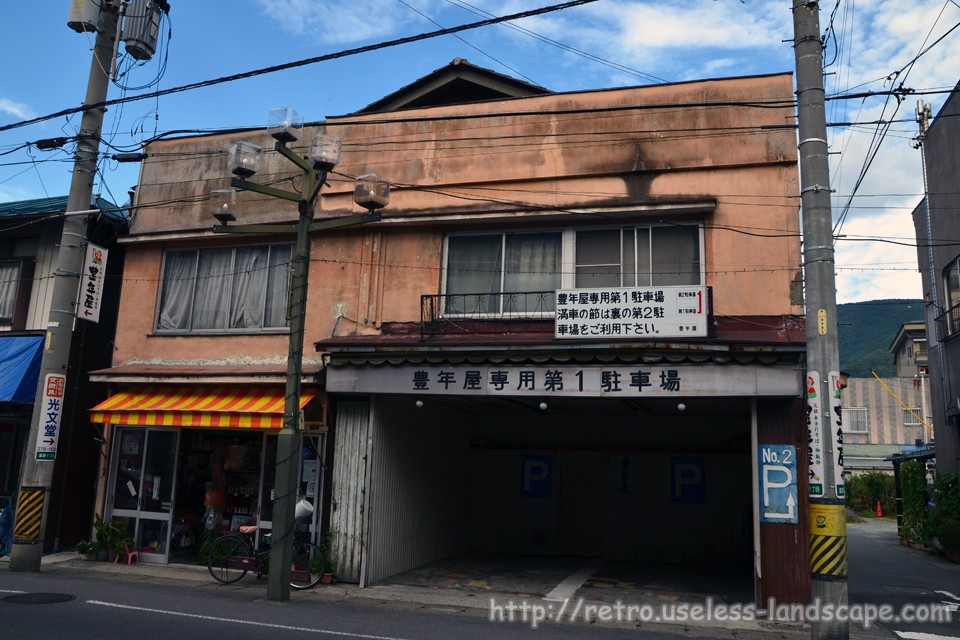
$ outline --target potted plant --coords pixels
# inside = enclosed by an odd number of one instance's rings
[[[95,560],[97,555],[97,550],[94,543],[86,541],[81,541],[77,543],[76,548],[82,559],[87,560]]]
[[[93,543],[96,549],[98,560],[113,560],[109,555],[116,552],[116,540],[121,537],[126,537],[125,528],[122,524],[112,521],[106,522],[96,513],[94,525],[95,533],[95,538]]]

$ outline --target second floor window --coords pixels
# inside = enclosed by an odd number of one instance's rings
[[[843,430],[848,433],[868,433],[867,409],[862,407],[856,407],[852,408],[846,408],[842,409]]]
[[[5,263],[0,263],[0,323],[7,324],[11,324],[17,297],[18,286],[20,282],[20,262],[7,262]]]
[[[922,409],[919,407],[912,407],[908,409],[903,407],[903,416],[904,426],[921,426],[920,418]]]
[[[511,232],[464,234],[452,234],[447,238],[446,253],[444,313],[492,315],[516,313],[549,313],[553,311],[553,290],[561,288],[587,288],[646,287],[702,284],[701,233],[699,224],[677,224],[607,228],[567,229],[536,232]]]
[[[286,328],[291,246],[287,244],[278,245],[172,250],[165,252],[157,322],[157,332],[182,332],[199,331],[222,332]]]

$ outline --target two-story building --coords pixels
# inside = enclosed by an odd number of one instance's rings
[[[319,503],[317,526],[330,530],[340,578],[366,585],[440,558],[471,551],[603,558],[721,569],[755,584],[757,595],[802,602],[809,597],[803,311],[792,76],[784,74],[554,94],[458,60],[364,109],[305,127],[341,138],[344,154],[316,206],[320,220],[353,213],[354,177],[373,172],[390,180],[393,196],[379,223],[312,237],[306,343],[302,405],[308,425],[300,489]],[[205,512],[223,529],[251,515],[268,527],[273,448],[280,417],[288,335],[284,311],[292,237],[213,235],[204,198],[227,184],[226,151],[239,140],[272,147],[264,129],[155,141],[148,146],[130,235],[114,364],[93,377],[113,385],[117,394],[92,412],[94,422],[107,424],[113,447],[101,496],[109,512],[127,518],[140,546],[166,561],[183,529]],[[242,224],[295,221],[296,206],[242,192]],[[773,506],[760,470],[774,449],[792,482],[795,499]],[[280,155],[267,152],[256,181],[276,185],[299,177]]]
[[[12,496],[17,489],[38,386],[43,349],[67,197],[55,197],[0,204],[0,496]],[[101,302],[99,322],[77,321],[70,355],[63,414],[55,462],[52,497],[44,540],[45,550],[52,550],[58,540],[64,546],[71,546],[88,535],[93,509],[100,444],[96,432],[91,431],[85,414],[90,398],[103,397],[105,390],[89,382],[87,372],[110,363],[110,348],[119,296],[119,275],[122,270],[122,253],[114,250],[107,261],[108,286]],[[91,207],[87,229],[90,242],[113,250],[117,236],[126,229],[125,216],[111,203],[98,197]]]

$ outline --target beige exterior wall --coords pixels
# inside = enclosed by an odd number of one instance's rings
[[[610,207],[645,209],[647,221],[701,219],[705,225],[703,260],[717,315],[758,316],[801,314],[797,155],[793,116],[791,75],[780,75],[530,97],[467,105],[328,119],[326,129],[344,140],[344,157],[317,204],[318,218],[361,212],[352,202],[353,176],[373,171],[394,183],[391,201],[380,224],[314,237],[304,355],[314,360],[313,342],[334,335],[378,332],[382,322],[419,322],[420,295],[440,293],[444,233],[477,227],[477,217],[497,212],[501,220],[484,224],[488,229],[537,228],[587,224],[570,210],[603,212]],[[244,363],[283,362],[287,344],[286,335],[156,336],[153,332],[163,251],[170,247],[263,242],[263,238],[213,236],[205,198],[211,190],[229,186],[226,152],[234,141],[248,140],[264,146],[266,166],[252,180],[286,189],[299,182],[300,171],[272,150],[272,140],[262,131],[161,141],[150,144],[138,191],[138,209],[130,231],[114,363]],[[244,191],[239,224],[295,221],[296,204]],[[716,200],[712,214],[677,217],[672,205]],[[773,101],[775,108],[750,108],[760,101]],[[729,105],[706,108],[695,106],[707,102]],[[302,141],[290,147],[304,153]]]

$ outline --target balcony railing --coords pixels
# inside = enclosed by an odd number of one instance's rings
[[[936,318],[937,332],[941,340],[953,337],[960,332],[960,303],[958,303]]]
[[[443,332],[454,324],[466,321],[496,321],[553,320],[555,308],[555,291],[546,291],[495,293],[438,294],[421,295],[421,334]]]

